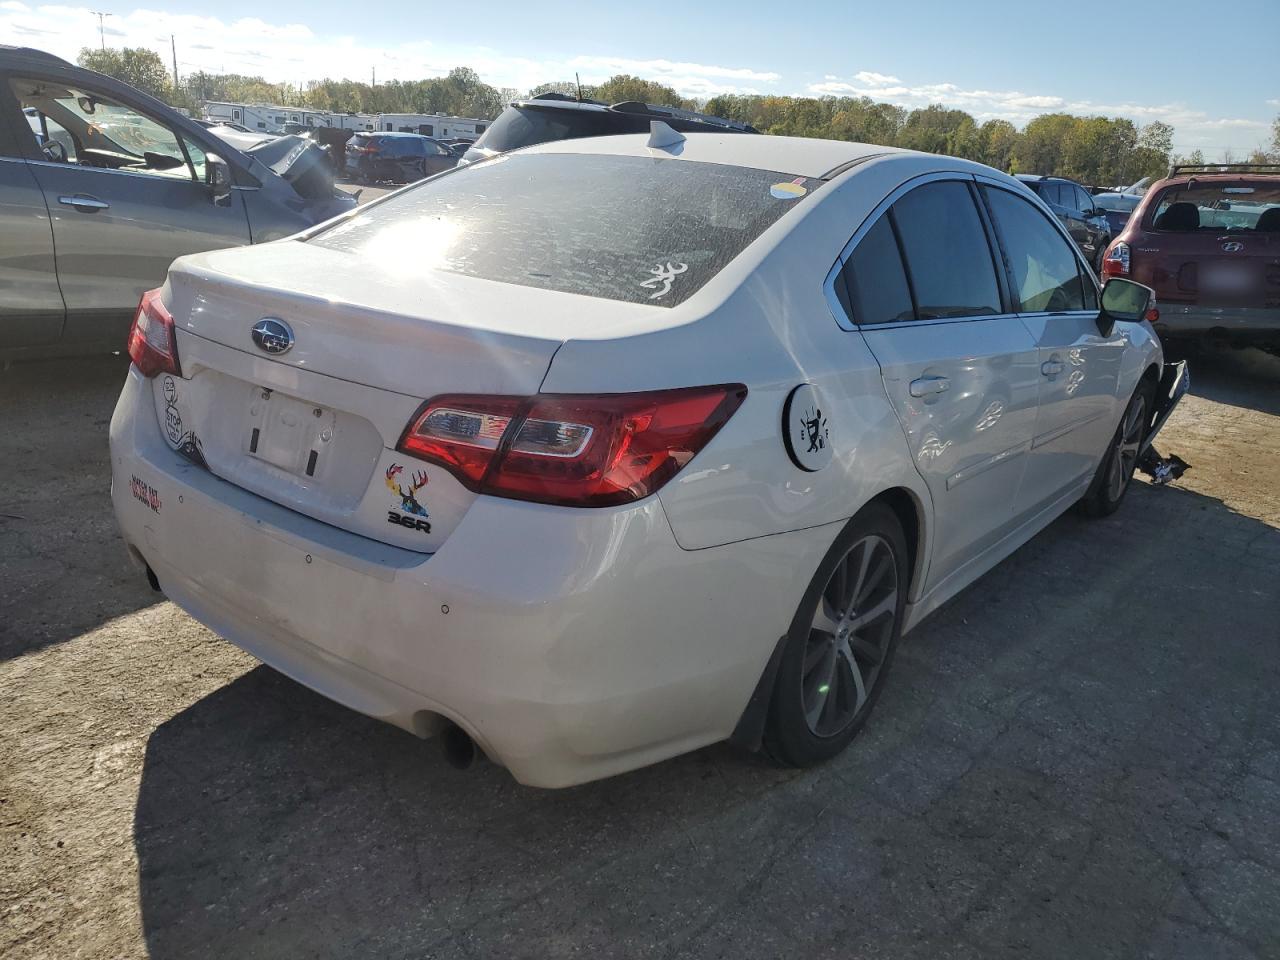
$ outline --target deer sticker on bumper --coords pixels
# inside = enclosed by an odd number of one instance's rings
[[[410,529],[430,533],[432,524],[426,519],[429,515],[426,509],[416,496],[417,491],[426,486],[429,479],[425,472],[415,472],[410,479],[410,485],[407,491],[400,483],[400,475],[403,471],[403,465],[393,464],[385,472],[385,481],[387,488],[401,499],[397,509],[388,510],[388,522]]]

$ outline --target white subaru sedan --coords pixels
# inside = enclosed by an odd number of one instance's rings
[[[114,508],[130,552],[165,595],[219,634],[323,695],[424,737],[438,735],[455,763],[480,750],[525,783],[554,788],[622,772],[725,739],[765,749],[779,761],[802,766],[832,757],[850,742],[879,698],[900,636],[1076,503],[1092,516],[1113,512],[1184,379],[1164,367],[1148,288],[1115,279],[1103,291],[1052,213],[1017,180],[969,161],[850,143],[761,136],[680,135],[656,133],[543,144],[428,180],[307,233],[266,245],[184,257],[140,304],[128,347],[133,363],[110,427]]]

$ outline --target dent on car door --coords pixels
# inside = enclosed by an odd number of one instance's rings
[[[1071,243],[1040,210],[1020,196],[993,183],[981,185],[1009,271],[1009,283],[1022,319],[1038,349],[1038,411],[1017,509],[1021,513],[1036,512],[1070,493],[1090,478],[1114,428],[1117,386],[1127,338],[1118,327],[1104,335],[1098,326],[1099,306],[1096,283]]]
[[[1024,324],[1008,311],[983,220],[968,179],[934,179],[897,196],[849,252],[843,272],[851,315],[881,367],[886,392],[896,411],[917,468],[928,487],[934,505],[934,547],[926,589],[932,589],[964,567],[1016,525],[1015,502],[1034,423],[1038,376],[1036,347]]]
[[[30,168],[43,192],[52,223],[58,278],[67,313],[64,335],[67,340],[118,342],[142,292],[163,282],[168,266],[179,255],[247,243],[250,229],[239,190],[217,204],[205,182],[205,149],[203,142],[166,124],[161,116],[117,92],[105,92],[70,72],[62,74],[11,77],[10,91],[20,103],[65,129],[73,145],[66,157],[48,157],[38,151],[33,134],[28,145]]]
[[[26,118],[18,108],[0,77],[0,350],[43,345],[55,342],[61,336],[64,318],[64,307],[56,276],[52,225],[42,192],[19,147],[17,129],[30,130]]]

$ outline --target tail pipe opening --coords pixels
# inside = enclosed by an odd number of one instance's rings
[[[455,724],[449,722],[440,735],[440,739],[444,757],[449,764],[456,769],[463,770],[469,769],[474,763],[477,755],[477,748],[471,737],[463,730]]]

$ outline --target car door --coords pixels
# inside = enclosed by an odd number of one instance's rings
[[[1060,220],[1075,244],[1090,257],[1093,252],[1090,236],[1090,227],[1083,212],[1079,207],[1079,201],[1074,184],[1067,182],[1058,182],[1058,207],[1057,212]]]
[[[61,337],[64,319],[64,306],[57,280],[51,220],[40,187],[20,150],[18,132],[28,136],[32,133],[27,120],[5,87],[0,84],[0,350],[36,346],[55,342]]]
[[[184,254],[249,243],[249,225],[241,192],[234,189],[218,203],[205,183],[205,147],[193,137],[169,126],[162,114],[116,92],[105,92],[73,70],[46,74],[24,73],[5,78],[12,95],[39,118],[56,123],[68,133],[74,145],[64,158],[40,153],[33,134],[28,145],[29,166],[42,191],[51,218],[58,279],[67,314],[64,335],[66,340],[119,342],[142,292],[163,282],[170,262]]]
[[[879,363],[887,393],[905,433],[914,463],[928,487],[934,508],[934,544],[926,590],[959,573],[1018,524],[1015,507],[1036,413],[1038,350],[1025,325],[1008,308],[982,212],[976,202],[972,177],[933,175],[898,190],[853,240],[842,271],[850,314]]]
[[[432,175],[455,166],[457,158],[450,149],[434,140],[428,140],[424,142],[427,154],[425,171],[427,175]]]
[[[1023,195],[992,181],[982,183],[979,189],[991,215],[1008,272],[1010,289],[1019,315],[1035,342],[1038,353],[1038,410],[1017,509],[1021,514],[1034,514],[1081,490],[1091,477],[1116,425],[1119,374],[1128,338],[1118,325],[1106,336],[1098,329],[1099,300],[1096,282],[1071,242],[1043,211]]]

